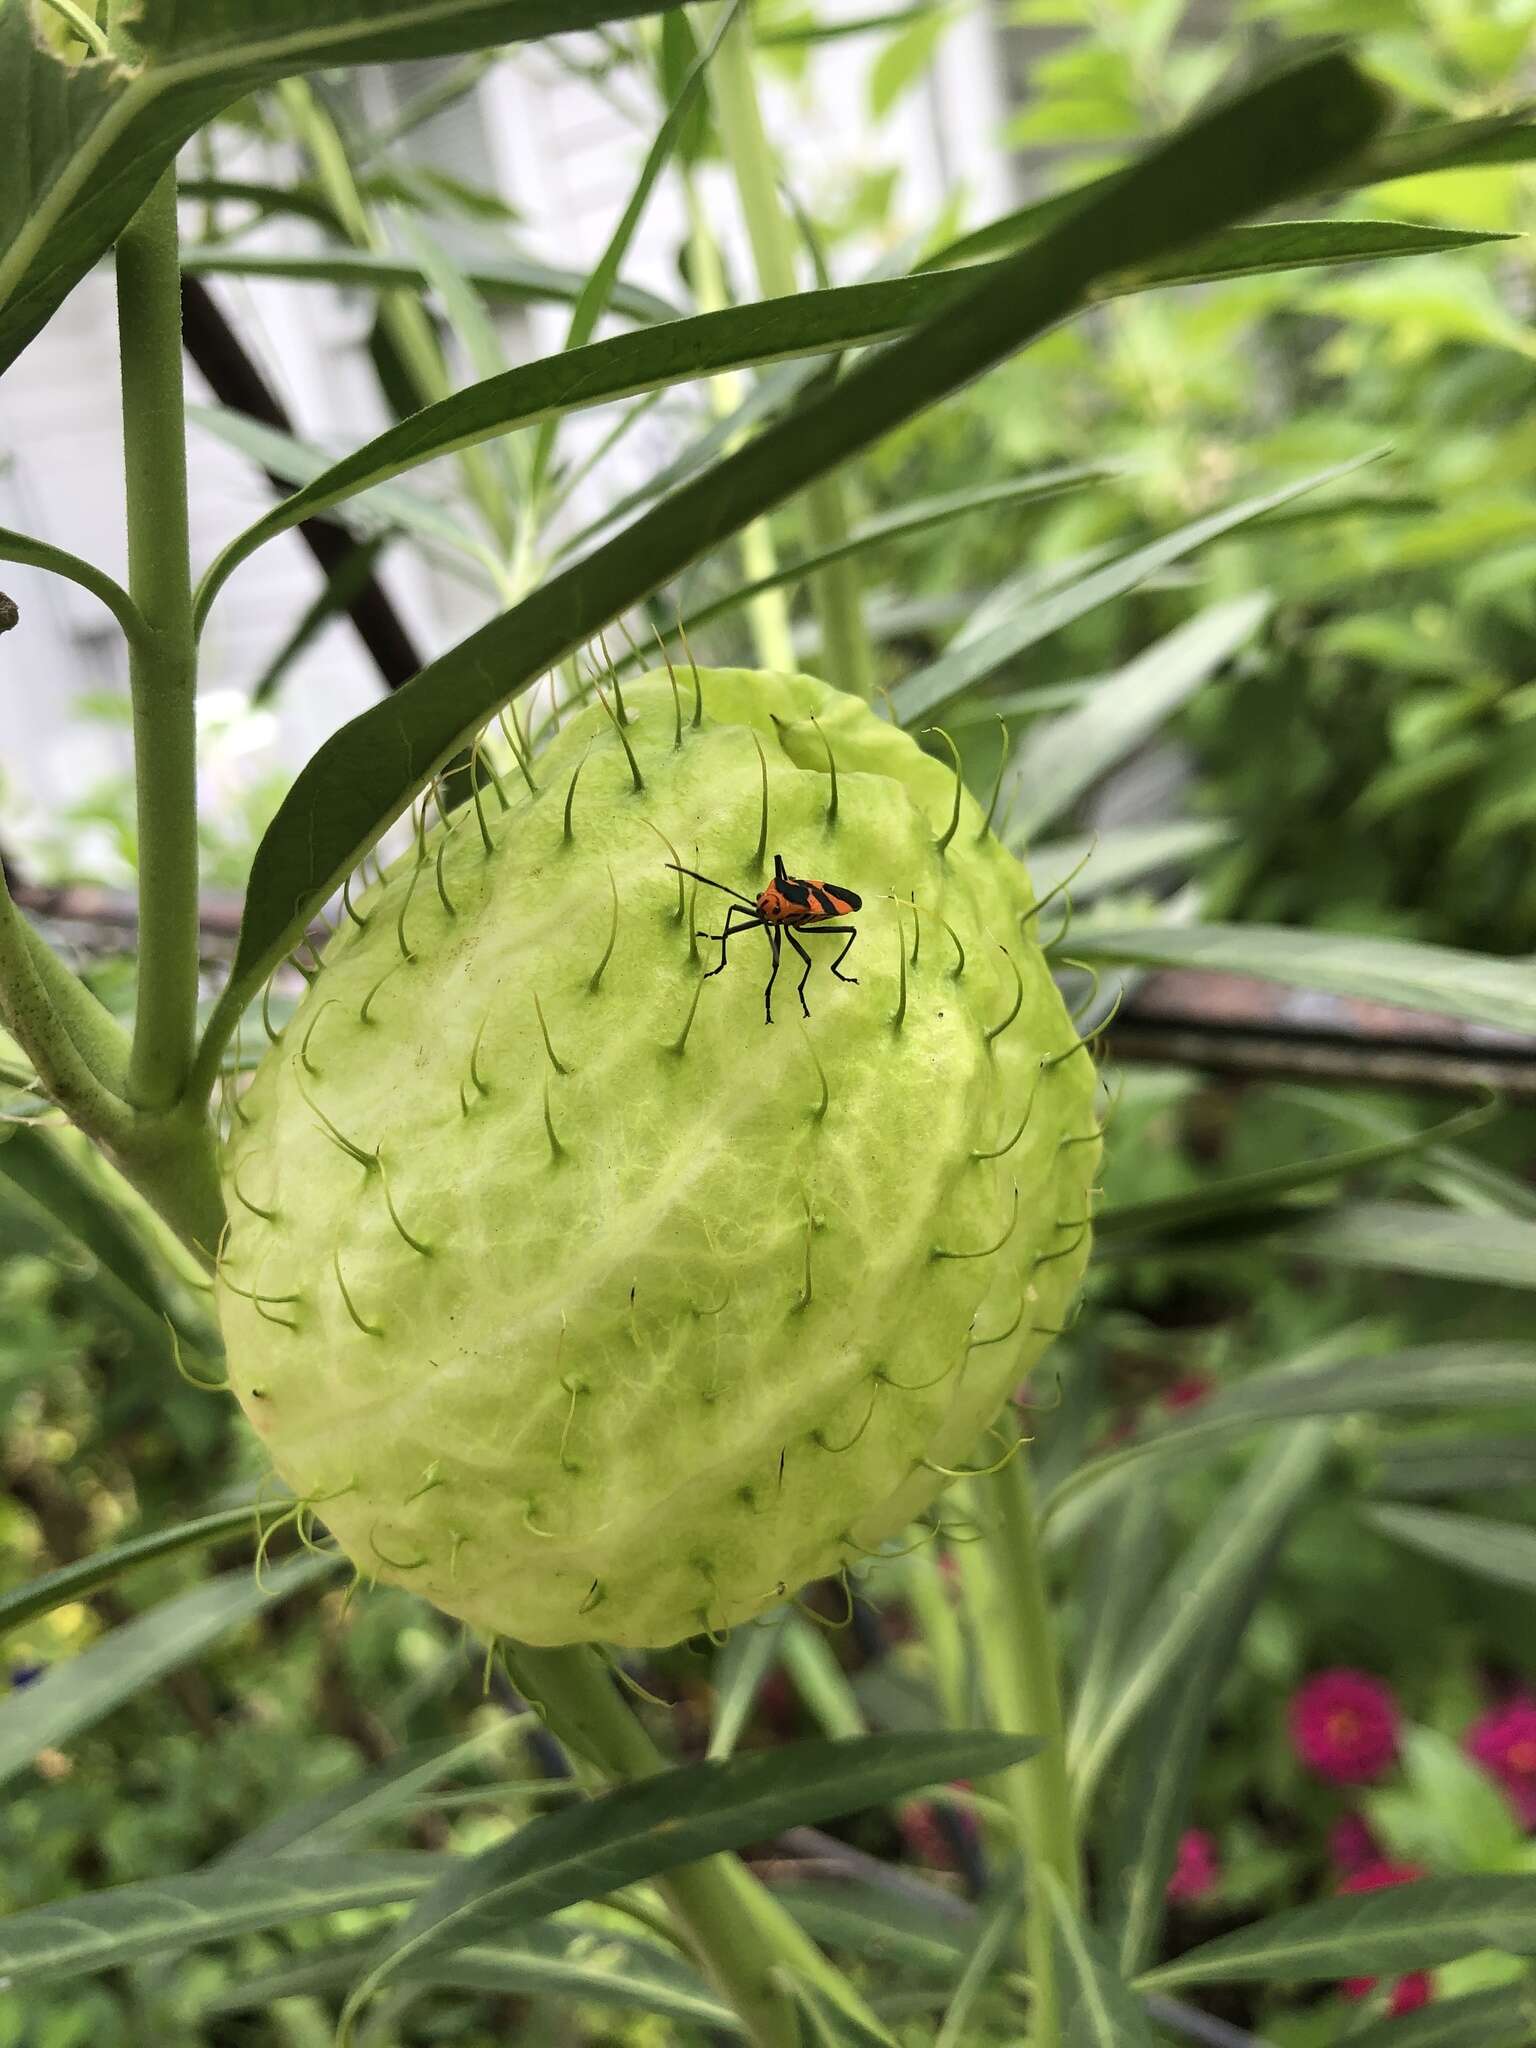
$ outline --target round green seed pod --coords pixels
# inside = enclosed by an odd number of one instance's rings
[[[225,1158],[230,1228],[218,1276],[232,1387],[286,1482],[316,1507],[364,1575],[407,1585],[484,1630],[545,1646],[593,1639],[650,1647],[742,1622],[814,1578],[858,1564],[924,1512],[955,1472],[1005,1453],[1015,1429],[988,1426],[1067,1314],[1087,1257],[1096,1075],[1035,942],[1028,879],[947,767],[860,702],[807,677],[705,670],[696,686],[656,673],[624,689],[624,724],[598,705],[573,717],[535,764],[538,792],[488,794],[422,833],[327,947],[321,972],[248,1088]],[[810,970],[785,938],[765,1022],[773,939],[753,918],[776,856],[857,909],[797,932]]]

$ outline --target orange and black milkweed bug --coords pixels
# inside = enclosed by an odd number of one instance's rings
[[[797,931],[845,937],[846,941],[830,968],[843,981],[857,986],[857,978],[841,973],[841,965],[858,935],[855,926],[830,923],[831,919],[848,916],[863,908],[860,895],[841,885],[789,876],[781,854],[775,854],[773,880],[754,900],[705,875],[668,861],[667,866],[736,898],[719,933],[701,932],[696,935],[718,940],[722,951],[718,967],[708,971],[707,978],[724,971],[730,937],[752,928],[764,928],[770,943],[773,965],[765,991],[765,1022],[772,1024],[771,995],[781,961],[782,944],[786,941],[805,963],[797,990],[804,1016],[810,1016],[804,993],[813,960],[796,935]]]

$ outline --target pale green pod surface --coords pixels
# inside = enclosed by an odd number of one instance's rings
[[[856,1565],[925,1510],[955,1471],[1006,1451],[1015,1426],[988,1427],[1070,1309],[1087,1255],[1089,1195],[1096,1168],[1095,1073],[1035,942],[1027,875],[990,834],[951,771],[859,702],[805,677],[705,670],[696,723],[692,677],[649,676],[626,689],[623,733],[600,705],[574,716],[537,764],[538,795],[513,789],[426,831],[330,943],[315,983],[254,1077],[227,1149],[228,1234],[218,1283],[233,1387],[284,1479],[317,1509],[364,1574],[411,1587],[480,1628],[544,1646],[594,1639],[651,1647],[746,1620],[813,1578]],[[796,993],[803,963],[786,944],[767,1025],[768,934],[745,929],[714,976],[731,895],[678,876],[673,858],[753,900],[771,881],[775,852],[788,870],[861,896],[841,981],[829,970],[845,940],[808,931],[807,1021]]]

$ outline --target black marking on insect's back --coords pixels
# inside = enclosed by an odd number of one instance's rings
[[[818,883],[811,886],[821,906],[819,914],[825,916],[839,915],[860,910],[862,906],[862,898],[856,893],[840,885],[831,883]]]
[[[778,879],[772,892],[797,908],[806,908],[810,905],[814,885],[793,877],[785,876]]]

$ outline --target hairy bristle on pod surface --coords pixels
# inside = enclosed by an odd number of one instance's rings
[[[406,854],[353,902],[297,1012],[263,1058],[228,1137],[225,1170],[231,1220],[218,1275],[232,1386],[284,1479],[319,1511],[364,1575],[409,1586],[479,1628],[543,1646],[595,1639],[644,1648],[735,1625],[897,1537],[959,1470],[995,1459],[989,1424],[1068,1314],[1088,1253],[1096,1073],[1038,949],[1025,870],[991,835],[951,768],[856,700],[804,676],[704,670],[701,722],[681,726],[665,671],[625,685],[622,702],[582,709],[537,758],[537,788],[423,826]],[[834,977],[842,937],[800,934],[813,962],[800,1008],[801,961],[786,945],[766,1025],[769,935],[749,926],[713,977],[731,895],[678,873],[675,860],[753,901],[784,870],[859,895],[855,941]]]

